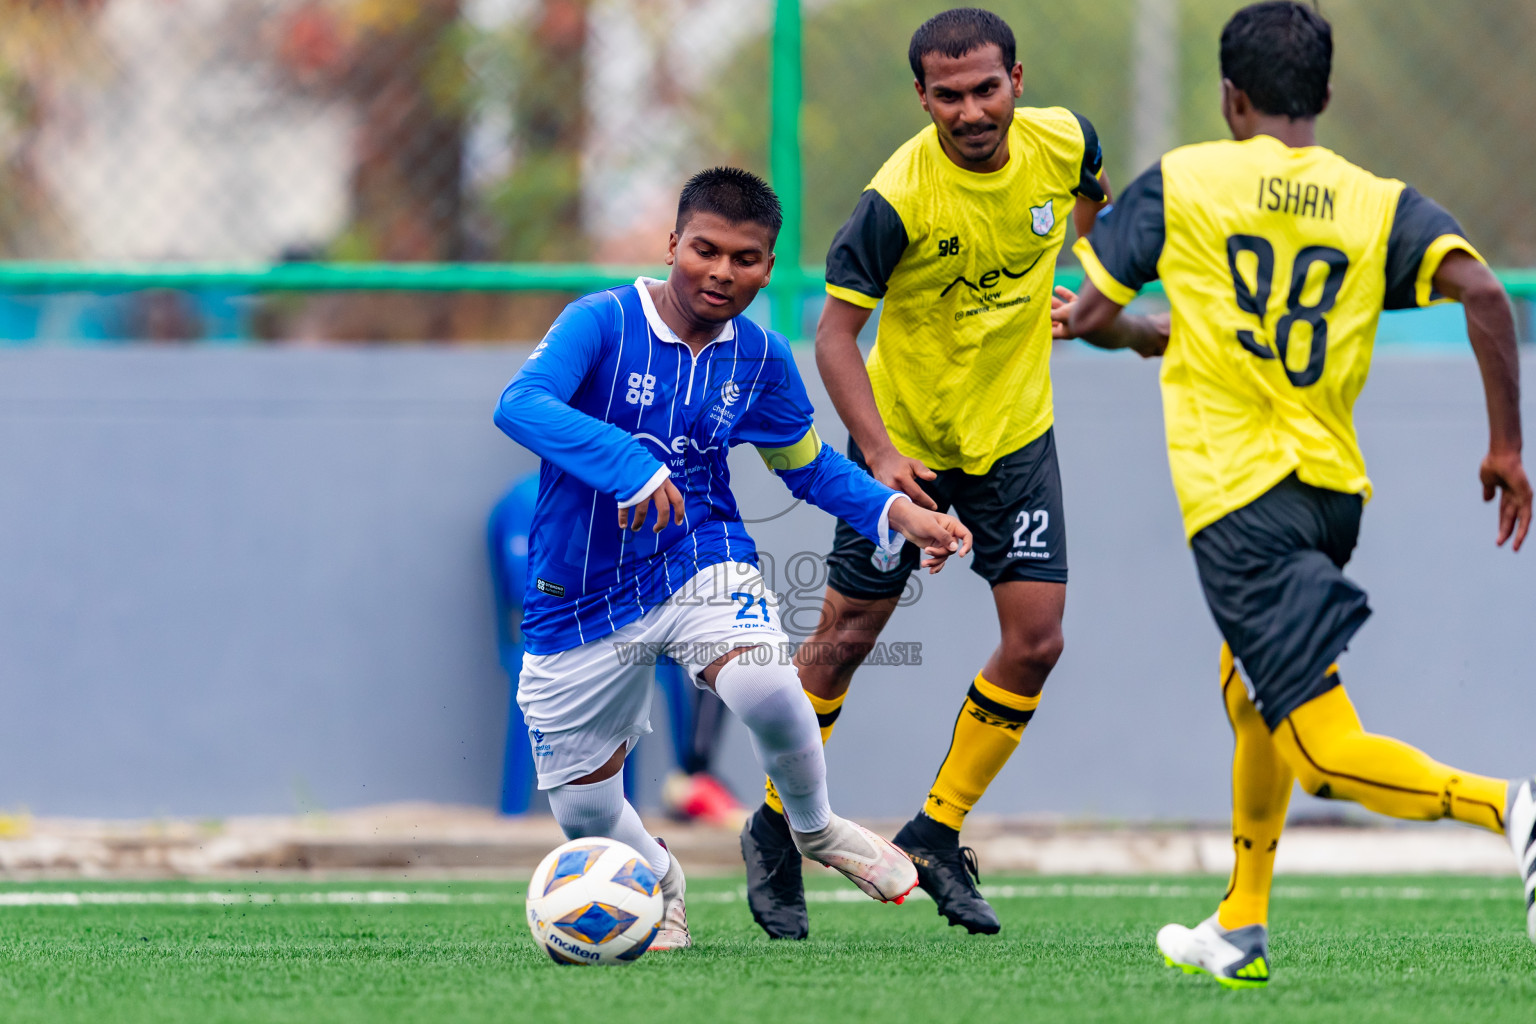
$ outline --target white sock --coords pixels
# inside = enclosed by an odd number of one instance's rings
[[[771,659],[769,664],[757,664],[759,653],[765,650],[774,653],[772,648],[760,647],[738,656],[722,667],[715,680],[715,692],[749,730],[760,762],[780,795],[791,829],[805,834],[825,828],[831,820],[823,748],[814,709],[802,689],[795,669]]]
[[[641,854],[659,879],[664,875],[670,863],[670,854],[645,828],[637,812],[624,797],[622,777],[620,773],[598,783],[561,785],[548,791],[551,810],[568,840],[593,836],[610,838],[626,844]]]

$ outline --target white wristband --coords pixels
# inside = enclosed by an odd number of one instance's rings
[[[891,530],[889,524],[889,515],[892,505],[898,500],[910,500],[906,494],[898,492],[891,495],[886,501],[879,518],[877,526],[877,534],[881,539],[880,546],[890,555],[897,555],[906,541],[904,536]]]
[[[657,470],[641,488],[627,499],[621,500],[616,504],[618,508],[627,508],[638,504],[644,499],[650,495],[666,480],[670,477],[670,471],[665,465],[661,465]]]

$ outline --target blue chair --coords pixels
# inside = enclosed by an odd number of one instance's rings
[[[499,660],[511,683],[507,735],[503,764],[500,812],[509,815],[527,814],[536,786],[536,775],[527,736],[527,726],[515,697],[524,654],[520,622],[528,572],[529,533],[538,491],[538,472],[520,478],[496,504],[488,522],[487,537],[495,600]],[[685,728],[692,714],[691,685],[681,667],[668,658],[657,665],[657,677],[664,690],[673,725],[674,743],[679,753],[679,763],[683,763],[689,730]],[[633,801],[634,778],[632,756],[624,765],[624,792]]]
[[[500,811],[507,815],[527,813],[536,784],[532,755],[526,736],[526,724],[515,697],[523,658],[520,622],[527,577],[529,535],[538,489],[538,473],[532,473],[518,480],[496,504],[489,519],[487,536],[496,611],[499,662],[510,679],[510,706],[502,776]]]

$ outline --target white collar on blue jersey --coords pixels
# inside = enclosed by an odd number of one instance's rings
[[[642,276],[637,278],[634,286],[638,293],[646,319],[653,332],[662,340],[676,343],[681,345],[685,344],[661,318],[652,300],[647,286],[651,284],[664,284],[659,280]],[[727,322],[719,333],[708,344],[732,340],[735,334],[734,318]]]

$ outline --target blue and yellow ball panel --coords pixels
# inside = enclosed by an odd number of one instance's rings
[[[628,887],[647,896],[653,895],[658,891],[659,883],[654,873],[648,865],[637,859],[631,859],[611,878],[614,883]]]
[[[547,895],[562,886],[584,875],[585,873],[604,851],[605,847],[595,846],[574,848],[565,852],[560,855],[545,887],[543,895]]]
[[[606,942],[622,932],[637,920],[639,916],[600,902],[592,902],[554,922],[554,927],[575,939],[594,945]]]

